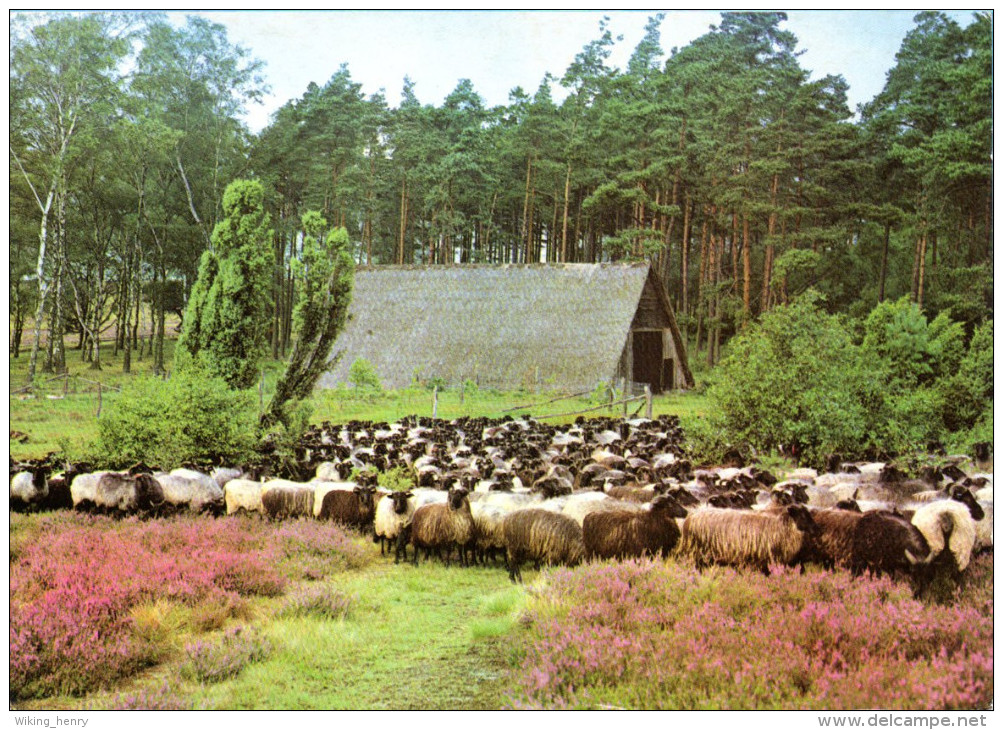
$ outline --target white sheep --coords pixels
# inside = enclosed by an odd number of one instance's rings
[[[973,552],[978,553],[988,550],[993,549],[993,503],[990,499],[989,501],[978,501],[984,512],[984,518],[975,522],[976,536]]]
[[[377,501],[374,517],[374,538],[381,543],[381,556],[387,543],[395,544],[395,563],[400,560],[400,551],[404,550],[404,556],[406,561],[406,541],[408,536],[406,531],[410,524],[415,511],[415,500],[413,494],[409,492],[395,492],[384,496]]]
[[[97,504],[98,499],[97,488],[102,476],[112,472],[106,471],[89,473],[77,475],[73,480],[70,488],[73,505],[75,509],[93,509]]]
[[[38,469],[33,472],[19,472],[12,479],[10,485],[10,499],[12,507],[19,501],[25,506],[36,504],[44,500],[48,494],[48,486],[44,470]]]
[[[246,479],[239,478],[228,481],[224,488],[225,500],[227,514],[236,514],[242,512],[263,514],[261,497],[266,486],[260,482]]]
[[[915,512],[911,521],[924,537],[931,551],[930,560],[935,560],[947,547],[960,573],[968,567],[976,539],[976,523],[973,519],[967,505],[954,500],[944,500],[923,505]]]
[[[567,498],[561,513],[573,519],[582,527],[586,515],[596,511],[613,510],[640,512],[645,511],[645,504],[630,502],[614,499],[603,493],[594,491],[575,494]]]

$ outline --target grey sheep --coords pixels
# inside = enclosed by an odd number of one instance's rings
[[[190,511],[196,513],[202,513],[221,514],[224,510],[224,490],[214,480],[202,479],[196,479],[178,474],[158,474],[154,477],[162,488],[164,499],[164,510],[171,512]]]
[[[158,482],[150,474],[139,474],[134,477],[111,472],[101,476],[97,483],[95,494],[95,506],[99,509],[115,513],[131,513],[151,510],[161,505],[164,499],[163,490]]]

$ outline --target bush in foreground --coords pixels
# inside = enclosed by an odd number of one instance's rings
[[[776,570],[769,576],[718,568],[701,573],[685,565],[655,561],[595,564],[554,573],[545,591],[532,602],[522,620],[529,629],[516,679],[519,691],[509,702],[516,707],[540,708],[721,709],[849,709],[930,710],[986,708],[993,700],[993,655],[992,556],[980,558],[969,568],[967,583],[951,606],[927,605],[912,599],[908,587],[884,579],[853,578],[847,572]]]
[[[192,634],[217,629],[238,613],[249,596],[275,596],[283,592],[290,576],[298,578],[302,560],[321,574],[365,564],[362,548],[334,526],[312,521],[279,526],[251,520],[208,520],[190,517],[144,522],[132,518],[121,521],[66,512],[56,517],[16,517],[37,523],[10,566],[10,696],[12,700],[61,694],[78,694],[109,685],[171,654],[181,632]]]

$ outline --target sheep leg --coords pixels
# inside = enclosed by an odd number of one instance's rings
[[[512,583],[522,582],[522,579],[519,562],[511,551],[507,551],[507,560],[509,577]]]
[[[399,564],[402,550],[403,548],[405,561],[407,560],[406,549],[406,545],[403,539],[403,531],[397,535],[395,542],[395,564]]]

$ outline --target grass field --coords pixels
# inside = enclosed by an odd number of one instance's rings
[[[10,430],[27,435],[27,441],[10,440],[11,454],[16,458],[40,458],[53,451],[63,451],[71,458],[79,458],[97,435],[97,413],[118,397],[118,389],[139,377],[149,377],[152,373],[152,359],[133,360],[131,374],[121,373],[122,355],[113,356],[111,345],[102,347],[102,371],[91,370],[75,350],[67,350],[68,379],[45,380],[53,376],[43,375],[36,378],[37,388],[31,393],[11,393],[10,398]],[[315,391],[311,422],[344,422],[355,419],[391,422],[412,414],[427,416],[433,415],[433,391],[417,385],[411,388],[377,393],[357,392],[350,387]],[[578,411],[596,406],[601,402],[585,396],[547,403],[560,394],[545,390],[506,392],[484,389],[463,393],[456,387],[438,393],[436,411],[438,418],[451,419],[463,416],[500,417],[506,413],[542,416]],[[695,393],[656,395],[653,405],[654,414],[677,414],[684,420],[701,416],[707,410],[707,400]],[[19,389],[26,380],[28,356],[24,354],[17,359],[10,358],[10,390]],[[282,368],[281,362],[270,360],[264,363],[264,403],[270,397]],[[604,408],[586,415],[623,415],[622,405],[612,409]],[[568,423],[576,417],[549,418],[548,423]],[[173,353],[174,341],[168,341],[166,357],[169,364]],[[631,414],[643,405],[643,401],[628,404]],[[517,411],[509,410],[519,406],[528,407]]]

